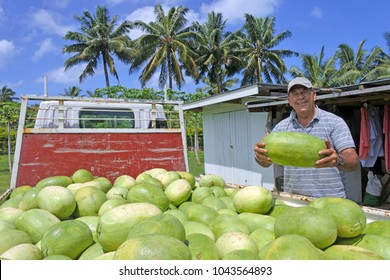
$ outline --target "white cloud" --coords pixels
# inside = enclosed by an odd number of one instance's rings
[[[86,66],[86,64],[80,64],[70,68],[66,71],[65,72],[64,67],[60,67],[53,70],[47,73],[46,75],[48,78],[49,85],[52,81],[53,83],[68,84],[78,84],[79,82],[79,77],[82,73]],[[36,81],[41,82],[43,81],[43,77],[41,78]]]
[[[33,61],[37,61],[47,53],[49,53],[56,50],[57,49],[53,43],[52,39],[51,38],[47,38],[40,44],[39,48],[34,54],[32,58]]]
[[[145,6],[145,7],[137,9],[131,13],[131,14],[126,17],[126,20],[132,21],[141,20],[146,23],[150,22],[155,21],[154,7],[150,6]],[[135,39],[141,36],[144,33],[139,29],[132,29],[129,35],[131,39]]]
[[[317,18],[320,18],[321,20],[322,16],[322,10],[318,7],[314,7],[311,12],[311,15]]]
[[[0,68],[4,67],[10,60],[12,57],[16,52],[16,48],[12,41],[5,40],[0,40]]]
[[[63,36],[70,30],[72,29],[70,26],[62,25],[58,22],[58,18],[56,18],[53,14],[46,10],[42,9],[41,9],[39,10],[38,10],[32,14],[32,25],[37,28],[48,34],[54,34],[58,35]]]
[[[61,9],[66,8],[71,1],[72,0],[48,0],[44,1],[46,5],[59,9]]]
[[[200,8],[201,12],[207,16],[208,13],[212,11],[222,13],[225,19],[228,19],[227,23],[233,23],[244,20],[244,14],[250,14],[257,17],[263,17],[268,16],[274,13],[275,9],[279,6],[280,0],[222,0],[216,0],[208,4],[203,3]]]

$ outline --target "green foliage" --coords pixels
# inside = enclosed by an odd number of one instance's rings
[[[12,101],[17,98],[13,96],[16,94],[12,89],[11,89],[6,86],[3,86],[1,92],[0,98],[0,102],[12,102]]]
[[[166,14],[160,3],[154,6],[155,22],[146,23],[140,20],[132,22],[132,26],[141,30],[145,33],[135,40],[134,45],[135,50],[129,71],[130,73],[143,67],[139,79],[143,88],[150,79],[151,79],[157,70],[160,70],[159,79],[159,87],[162,88],[167,85],[172,89],[174,81],[179,88],[185,83],[183,69],[186,75],[197,79],[198,75],[196,59],[197,55],[193,47],[193,42],[197,40],[198,34],[192,30],[193,26],[187,26],[188,19],[186,17],[186,13],[188,12],[188,8],[182,6],[172,7]]]
[[[105,77],[107,87],[111,84],[109,82],[108,71],[119,81],[119,76],[116,70],[113,55],[119,58],[121,61],[128,62],[132,54],[130,50],[131,40],[126,34],[130,29],[130,25],[128,21],[123,22],[117,26],[117,16],[110,18],[107,6],[102,7],[97,6],[94,16],[88,11],[84,11],[82,16],[76,16],[75,18],[80,24],[80,28],[81,32],[68,31],[64,37],[67,40],[75,41],[76,43],[72,45],[66,45],[63,49],[63,53],[77,53],[65,61],[65,71],[76,65],[87,63],[85,68],[79,78],[80,83],[88,77],[94,75],[98,65],[98,63],[102,61]]]

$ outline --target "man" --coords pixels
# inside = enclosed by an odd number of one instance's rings
[[[356,152],[356,148],[350,131],[347,125],[343,119],[331,113],[317,107],[315,103],[316,99],[316,93],[310,81],[303,77],[299,77],[292,80],[288,86],[288,100],[289,104],[293,109],[290,116],[278,123],[271,132],[282,131],[290,131],[304,133],[316,136],[324,140],[328,148],[319,152],[326,156],[316,162],[315,168],[301,168],[289,166],[284,166],[284,191],[287,192],[313,197],[333,196],[334,197],[346,197],[346,191],[342,180],[343,172],[354,171],[358,169],[360,165],[359,158]],[[263,167],[269,167],[273,162],[266,156],[267,148],[262,140],[255,144],[254,150],[256,161]]]

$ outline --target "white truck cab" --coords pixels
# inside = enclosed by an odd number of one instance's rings
[[[60,101],[41,101],[35,123],[35,128],[59,128],[62,122],[63,128],[123,128],[127,129],[152,128],[166,128],[167,124],[164,110],[162,104],[140,103],[120,103],[98,102],[64,101],[60,104]]]

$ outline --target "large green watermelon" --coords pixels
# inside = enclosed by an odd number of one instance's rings
[[[66,220],[55,224],[46,231],[42,238],[41,243],[41,247],[44,257],[52,255],[65,255],[73,259],[78,259],[82,252],[94,243],[92,233],[88,226],[83,222],[76,220]]]
[[[128,239],[121,244],[114,255],[113,259],[116,260],[192,260],[191,250],[185,245],[185,243],[177,239],[167,235],[153,234],[148,234]]]

